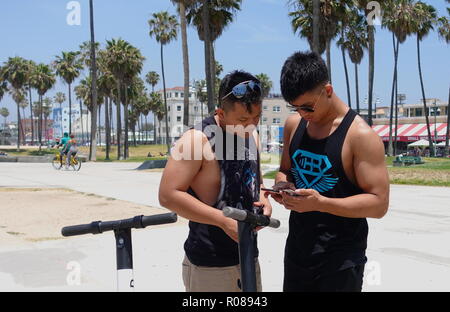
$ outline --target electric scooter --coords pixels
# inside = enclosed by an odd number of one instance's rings
[[[148,226],[172,223],[177,222],[177,215],[174,213],[167,213],[150,216],[136,216],[132,218],[113,221],[108,221],[104,222],[100,221],[96,221],[89,224],[75,225],[62,228],[62,236],[73,236],[87,234],[100,234],[107,231],[114,231],[116,243],[117,275],[117,291],[134,291],[134,286],[133,265],[131,229],[136,228],[134,229],[144,228]]]
[[[222,209],[224,216],[229,217],[238,221],[239,254],[242,292],[257,292],[256,280],[255,257],[255,251],[256,237],[255,228],[259,226],[266,226],[274,228],[278,228],[280,225],[280,221],[276,219],[263,215],[248,211],[243,209],[241,203],[238,203],[236,208],[225,206]]]

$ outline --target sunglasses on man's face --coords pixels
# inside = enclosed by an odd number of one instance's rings
[[[315,111],[315,107],[319,99],[322,94],[324,89],[323,88],[320,94],[317,98],[313,106],[303,105],[298,106],[290,104],[288,104],[288,106],[291,110],[295,111],[300,110],[305,111],[303,112],[314,113]]]
[[[261,89],[260,84],[252,80],[248,80],[250,81],[245,81],[238,84],[232,88],[232,91],[225,95],[222,99],[223,100],[231,94],[233,94],[237,99],[241,99],[242,98],[250,92],[257,92],[256,88],[258,88],[260,92]]]

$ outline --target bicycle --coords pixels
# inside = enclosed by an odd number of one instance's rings
[[[66,164],[67,156],[65,153],[61,161],[61,156],[58,152],[53,159],[52,164],[53,168],[57,170],[59,170]],[[77,155],[72,155],[70,161],[69,168],[73,169],[73,171],[79,171],[81,167],[81,160],[79,159]]]

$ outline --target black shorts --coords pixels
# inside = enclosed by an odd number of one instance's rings
[[[283,291],[288,292],[361,292],[362,290],[364,270],[364,264],[355,266],[344,270],[331,273],[323,276],[324,277],[313,278],[312,275],[305,272],[301,272],[295,264],[289,263],[289,261],[285,261]]]

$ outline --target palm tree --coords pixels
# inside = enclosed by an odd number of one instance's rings
[[[8,91],[7,82],[2,80],[1,74],[0,76],[0,101],[1,101],[3,97]],[[5,108],[4,109],[8,112],[8,116],[9,115],[9,111]],[[0,74],[2,71],[1,66],[0,68]],[[6,119],[5,120],[5,128],[6,126]],[[6,117],[7,117],[6,115],[5,119]]]
[[[89,160],[96,161],[96,151],[97,147],[96,138],[97,125],[96,120],[98,99],[97,88],[97,69],[96,56],[95,43],[94,20],[94,13],[93,0],[89,0],[90,16],[90,41],[91,45],[90,62],[91,64],[90,69],[90,73],[92,77],[91,84],[91,100],[92,104],[91,127],[91,140]]]
[[[98,79],[98,88],[99,92],[105,99],[105,123],[106,151],[106,155],[105,159],[110,161],[109,152],[110,154],[111,136],[111,126],[110,121],[112,112],[109,109],[108,102],[111,102],[114,97],[114,91],[117,83],[113,75],[106,69],[108,68],[103,68],[103,59],[99,57],[99,65],[101,68],[100,75]],[[102,55],[103,53],[99,54]]]
[[[72,109],[71,96],[71,85],[75,79],[79,77],[80,73],[83,68],[81,61],[78,56],[79,56],[80,52],[62,52],[62,56],[56,56],[56,59],[53,64],[57,75],[61,77],[68,86],[69,111],[69,133],[72,133],[72,114],[71,107]]]
[[[366,18],[366,30],[368,42],[368,57],[369,55],[368,76],[368,124],[372,127],[373,107],[373,91],[374,81],[375,59],[375,27],[372,22]],[[372,7],[367,5],[373,1],[371,0],[357,0],[357,5],[364,13],[366,17],[370,16]]]
[[[23,99],[19,104],[19,106],[22,110],[22,118],[25,118],[25,108],[28,107],[28,103],[26,97],[27,90],[24,86],[23,93]],[[26,136],[28,129],[22,125],[22,134],[23,142],[26,143]],[[26,123],[25,124],[26,126]]]
[[[150,29],[149,33],[150,37],[154,37],[159,44],[160,42],[161,52],[161,65],[163,85],[164,106],[165,112],[166,134],[166,143],[169,155],[170,153],[170,142],[168,120],[167,101],[165,79],[163,56],[163,46],[169,44],[173,40],[177,39],[177,30],[179,25],[177,21],[175,16],[171,15],[166,11],[164,12],[154,13],[152,18],[148,22]]]
[[[186,6],[192,5],[195,0],[171,0],[173,3],[177,4],[178,12],[180,19],[181,32],[182,42],[183,64],[184,76],[184,117],[183,122],[185,126],[188,126],[189,112],[189,96],[190,92],[189,79],[189,60],[187,38],[187,27],[186,10]]]
[[[358,66],[361,62],[363,58],[364,54],[364,49],[368,49],[368,38],[367,33],[365,27],[365,17],[361,15],[358,15],[352,24],[351,31],[349,35],[349,46],[347,47],[351,61],[354,63],[355,79],[356,101],[356,106],[358,114],[360,113],[359,90],[358,70]]]
[[[0,114],[3,118],[4,116],[4,127],[6,130],[6,120],[9,115],[9,111],[6,107],[2,107],[1,109],[0,107]]]
[[[393,152],[395,156],[397,149],[398,107],[398,98],[397,89],[398,81],[397,68],[399,48],[399,44],[405,42],[406,38],[414,32],[414,9],[413,0],[391,0],[384,2],[384,7],[383,26],[389,29],[393,34],[394,56],[395,59],[394,64],[394,75],[391,102],[390,126],[389,153],[392,156],[392,123],[394,104],[395,99],[395,134]],[[428,124],[428,115],[426,114],[427,126]]]
[[[35,132],[34,129],[34,122],[32,104],[33,103],[32,96],[32,90],[31,77],[36,68],[36,64],[35,62],[31,60],[27,60],[28,65],[27,80],[26,87],[28,91],[29,97],[30,114],[31,126],[31,144],[34,145]]]
[[[163,101],[160,93],[152,92],[150,95],[150,103],[151,110],[158,121],[158,127],[155,126],[154,137],[157,138],[157,136],[158,132],[159,132],[160,135],[160,131],[157,131],[156,130],[156,129],[160,130],[161,121],[165,117],[163,116],[167,116],[166,112],[166,108],[167,108]],[[162,140],[157,140],[155,141],[159,142]]]
[[[47,120],[51,112],[52,108],[52,99],[48,97],[45,97],[43,100],[42,113],[44,117],[44,127],[45,138],[48,144],[49,137],[48,136],[48,128]]]
[[[146,82],[152,86],[152,92],[154,92],[154,88],[158,83],[160,79],[159,75],[158,73],[154,71],[150,71],[146,76]],[[154,143],[156,143],[156,117],[154,114],[153,117],[155,130],[154,128]],[[144,116],[147,117],[147,115]],[[146,122],[147,124],[147,121]]]
[[[262,98],[266,98],[269,94],[273,86],[273,84],[268,75],[267,75],[263,73],[256,75],[255,77],[260,81],[261,87]]]
[[[146,82],[152,86],[152,92],[154,92],[154,88],[158,83],[160,79],[160,77],[158,73],[154,71],[150,71],[146,76]]]
[[[420,43],[428,34],[432,30],[437,18],[436,11],[431,5],[428,5],[420,1],[414,4],[414,17],[415,23],[413,26],[413,30],[416,35],[418,63],[419,75],[421,87],[424,108],[424,112],[426,112],[426,99],[421,67],[420,52]],[[428,131],[430,155],[432,150],[435,157],[436,155],[436,150],[433,145],[431,139],[431,134],[429,122],[428,117],[428,113],[426,117]],[[436,114],[436,110],[434,113]]]
[[[354,65],[355,77],[356,101],[356,109],[358,114],[360,113],[359,92],[358,67],[364,55],[364,48],[367,48],[367,36],[365,22],[365,16],[361,15],[357,10],[348,10],[346,23],[342,26],[341,38],[336,42],[343,50],[343,57],[345,62],[344,50],[348,52],[351,61]],[[349,91],[348,89],[348,97],[350,98]],[[349,89],[349,83],[347,85]],[[349,99],[349,104],[351,105]]]
[[[62,102],[63,104],[66,100],[66,97],[64,93],[62,92],[57,92],[54,98],[54,101],[59,104],[59,108],[61,113],[61,118],[60,122],[61,128],[61,137],[62,135]]]
[[[124,138],[124,158],[127,158],[128,152],[128,105],[127,100],[128,96],[128,92],[122,92],[122,90],[126,90],[133,80],[133,78],[141,72],[145,58],[141,54],[139,50],[123,39],[107,41],[107,48],[104,57],[105,65],[114,77],[117,83],[118,97],[117,115],[118,159],[121,159],[120,138],[121,131],[120,112],[120,103],[124,103],[125,140]]]
[[[215,94],[216,66],[214,48],[214,42],[220,37],[227,26],[232,23],[234,15],[241,9],[242,0],[209,0],[205,1],[194,1],[191,5],[187,7],[187,20],[189,24],[193,24],[196,28],[198,33],[199,39],[205,43],[205,68],[208,97],[208,109],[210,113],[214,111],[217,101]]]
[[[196,81],[195,84],[196,96],[200,103],[201,107],[201,118],[203,121],[203,108],[205,102],[206,104],[208,100],[207,93],[205,92],[206,86],[206,81],[204,80],[198,80],[200,81]]]
[[[39,137],[39,151],[41,150],[42,142],[42,108],[43,104],[42,103],[43,97],[46,93],[49,90],[53,87],[56,81],[55,75],[51,70],[50,66],[43,64],[39,64],[33,73],[30,78],[31,86],[37,90],[39,97],[39,121],[38,125],[39,131],[38,129]]]
[[[11,92],[17,95],[24,86],[27,80],[28,66],[26,60],[20,57],[10,57],[7,62],[5,62],[0,75],[2,78],[2,80],[9,82],[12,88]],[[17,109],[18,129],[17,146],[17,150],[21,149],[20,148],[20,136],[23,131],[22,130],[21,120],[20,113],[20,109],[19,105],[22,100],[19,101],[16,101]],[[19,97],[14,98],[19,100]]]
[[[313,1],[307,0],[289,0],[289,4],[293,11],[288,14],[291,18],[291,23],[294,33],[299,33],[299,36],[307,39],[311,50],[316,51],[320,54],[326,51],[327,59],[327,64],[330,80],[331,83],[331,42],[336,36],[338,32],[338,23],[342,16],[342,12],[346,7],[350,5],[352,1],[347,1],[325,0],[320,2],[320,9],[318,41],[319,42],[318,46],[314,46],[314,5]]]
[[[443,39],[447,44],[450,42],[450,22],[448,18],[444,16],[445,17],[440,17],[438,20],[438,32],[439,38]],[[450,124],[450,87],[449,89],[449,96],[447,110],[447,127],[446,138],[445,151],[445,155],[448,156],[450,152],[449,149]],[[450,13],[450,8],[447,8],[449,15]],[[446,1],[450,3],[450,0]]]

